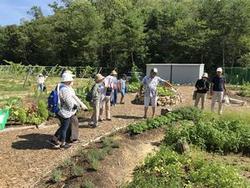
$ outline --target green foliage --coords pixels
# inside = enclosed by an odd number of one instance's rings
[[[148,121],[144,121],[129,125],[127,129],[130,134],[140,134],[145,131],[152,129],[158,128],[164,126],[169,125],[173,122],[175,122],[179,120],[192,120],[197,121],[204,116],[202,113],[202,111],[196,108],[192,107],[182,107],[184,108],[180,108],[172,112],[165,115],[166,116],[161,116],[151,119],[146,120]]]
[[[52,182],[57,183],[62,181],[62,171],[57,169],[52,171],[51,180]]]
[[[131,77],[130,81],[131,85],[133,83],[139,83],[140,82],[139,77],[138,68],[133,62],[133,65],[131,71]]]
[[[174,96],[175,94],[173,91],[165,87],[161,86],[159,86],[158,88],[157,86],[157,91],[159,96]]]
[[[221,66],[224,58],[227,66],[244,66],[248,64],[250,47],[250,42],[249,38],[250,34],[250,2],[242,0],[222,0],[224,1],[212,0],[207,1],[199,0],[181,1],[171,0],[165,1],[159,0],[155,1],[141,0],[136,1],[132,0],[110,0],[82,1],[71,1],[64,6],[59,6],[57,2],[54,2],[48,6],[56,13],[46,18],[39,7],[32,7],[29,13],[34,18],[30,21],[24,21],[19,26],[15,25],[0,27],[0,60],[5,59],[25,64],[52,65],[89,66],[114,68],[118,68],[123,72],[131,69],[135,65],[144,70],[146,63],[177,62],[204,62],[209,70],[220,64]]]
[[[40,117],[45,120],[47,120],[49,116],[48,108],[46,102],[43,100],[39,100],[38,103],[38,112],[37,112]]]
[[[128,87],[128,92],[135,93],[140,91],[141,84],[138,82],[133,82],[129,84]]]
[[[85,172],[83,168],[84,167],[79,166],[75,164],[76,165],[71,166],[71,176],[76,177],[78,177],[83,176],[84,172]]]
[[[242,122],[237,120],[228,120],[220,119],[208,120],[204,118],[199,121],[193,122],[195,121],[188,121],[186,120],[177,122],[173,125],[168,128],[166,133],[165,140],[166,145],[175,146],[179,139],[186,138],[187,142],[191,144],[196,145],[208,151],[210,151],[222,153],[235,152],[235,153],[242,152],[246,153],[249,152],[250,147],[250,139],[249,135],[250,131],[248,124]]]
[[[218,187],[225,188],[232,187],[230,188],[239,187],[247,187],[246,181],[240,177],[239,173],[234,169],[221,163],[214,163],[203,159],[198,157],[198,158],[191,157],[187,155],[181,155],[177,153],[166,147],[162,147],[154,156],[149,156],[145,161],[144,165],[136,169],[133,181],[125,187],[157,187],[161,188],[170,187]]]
[[[84,184],[80,187],[85,188],[95,188],[96,187],[94,183],[89,180],[85,180]]]

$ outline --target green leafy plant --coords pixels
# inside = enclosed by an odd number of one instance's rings
[[[39,100],[38,103],[38,114],[42,119],[47,120],[49,116],[49,114],[46,102],[43,100]]]
[[[57,183],[62,181],[62,171],[58,169],[54,169],[56,170],[53,170],[51,176],[51,180],[53,183]]]
[[[144,165],[136,169],[134,173],[134,177],[133,181],[126,186],[127,188],[138,187],[158,187],[162,188],[167,187],[218,187],[224,188],[232,187],[247,187],[245,179],[241,178],[238,172],[234,169],[221,163],[215,163],[207,161],[200,157],[194,157],[187,155],[181,155],[171,149],[167,147],[162,147],[154,156],[150,156],[145,160]]]

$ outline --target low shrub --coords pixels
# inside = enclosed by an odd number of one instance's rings
[[[164,141],[168,145],[174,146],[178,140],[184,138],[191,144],[196,145],[208,151],[213,151],[222,153],[235,152],[235,153],[242,152],[247,152],[250,148],[250,127],[246,124],[240,121],[228,121],[216,119],[212,121],[200,121],[195,123],[192,121],[180,121],[169,127],[168,127]]]
[[[128,89],[127,87],[128,91],[128,92],[133,93],[139,92],[140,90],[141,85],[140,82],[133,82],[128,84]]]
[[[129,125],[127,129],[128,129],[128,131],[131,135],[136,134],[140,134],[148,130],[149,130],[161,127],[166,125],[170,125],[173,121],[174,122],[181,120],[185,120],[184,119],[197,121],[203,118],[203,116],[202,111],[196,108],[190,107],[185,107],[181,108],[172,112],[162,116],[159,116],[155,118],[140,122]]]
[[[219,163],[215,163],[198,158],[193,158],[187,155],[181,155],[166,147],[162,147],[154,156],[149,156],[145,161],[144,165],[136,169],[134,173],[134,177],[133,181],[126,186],[127,188],[142,187],[156,187],[160,188],[173,187],[216,187],[224,188],[232,187],[230,188],[239,187],[247,187],[245,180],[241,178],[239,174],[236,170],[229,166]]]

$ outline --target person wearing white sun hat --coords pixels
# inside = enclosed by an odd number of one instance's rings
[[[72,87],[75,76],[71,72],[66,72],[62,74],[61,78],[61,82],[57,87],[57,91],[59,94],[59,100],[60,110],[57,115],[59,119],[61,124],[59,128],[56,132],[52,140],[51,141],[55,147],[60,148],[58,147],[65,148],[65,149],[70,147],[70,145],[66,143],[66,140],[67,132],[69,128],[71,122],[71,118],[76,115],[77,109],[81,108],[85,110],[87,109],[86,105],[84,105],[76,95],[75,92]]]
[[[212,97],[211,108],[212,112],[214,112],[215,107],[215,103],[218,102],[219,106],[218,112],[221,116],[222,112],[223,104],[223,99],[226,92],[225,81],[225,80],[222,74],[223,72],[223,70],[220,66],[216,71],[216,75],[211,81],[211,88],[210,93]]]
[[[206,100],[207,93],[209,90],[208,73],[204,73],[202,76],[202,78],[198,80],[197,81],[195,85],[196,90],[195,93],[196,91],[195,102],[195,107],[198,107],[198,105],[201,99],[201,109],[204,109],[204,105]]]
[[[142,94],[142,90],[144,86],[144,118],[147,118],[147,113],[150,102],[151,103],[153,114],[152,112],[152,117],[156,116],[155,115],[155,111],[157,104],[157,87],[159,83],[164,84],[168,87],[172,87],[172,86],[168,81],[161,79],[158,75],[157,77],[158,72],[158,68],[154,68],[150,71],[150,75],[143,78],[142,83],[140,90],[140,95]]]

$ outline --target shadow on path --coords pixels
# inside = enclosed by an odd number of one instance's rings
[[[33,150],[50,149],[53,149],[52,145],[46,141],[52,138],[52,136],[48,134],[44,134],[32,133],[34,134],[29,134],[20,136],[18,137],[25,140],[23,140],[17,141],[12,143],[12,148],[20,150],[24,150],[28,149]]]

